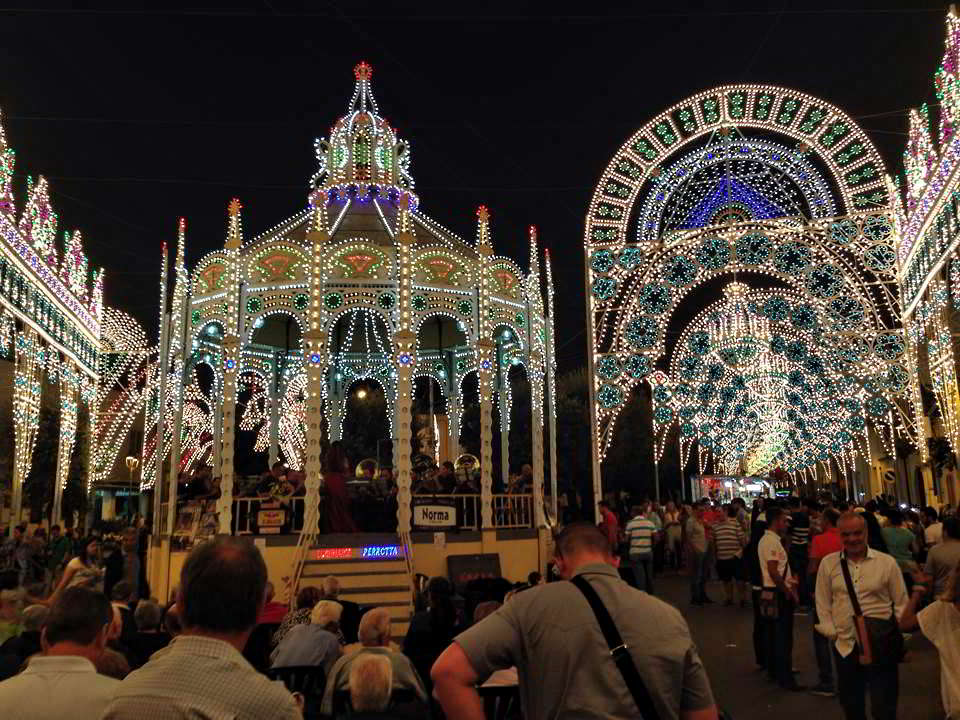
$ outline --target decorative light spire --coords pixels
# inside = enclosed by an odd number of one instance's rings
[[[242,243],[241,211],[242,207],[241,203],[238,198],[233,198],[228,205],[228,229],[226,243],[227,249],[239,248]]]
[[[326,210],[328,198],[328,193],[322,189],[317,189],[310,194],[308,199],[312,217],[312,231],[317,232],[329,232],[328,220]]]
[[[931,168],[936,160],[936,152],[934,148],[929,129],[929,121],[926,104],[918,110],[914,109],[910,111],[909,116],[908,145],[904,153],[904,164],[906,179],[907,203],[908,213],[913,211],[926,186]]]
[[[51,267],[56,269],[57,263],[56,233],[58,217],[51,204],[48,183],[41,175],[35,185],[28,177],[27,203],[21,216],[18,227],[22,237],[27,241],[39,257]]]
[[[529,259],[530,275],[536,278],[539,286],[539,264],[538,233],[536,225],[529,225]]]
[[[13,216],[15,212],[14,198],[12,192],[12,183],[15,161],[15,151],[8,146],[2,122],[0,122],[0,212]]]
[[[186,268],[185,261],[185,233],[186,221],[184,217],[180,217],[178,225],[178,240],[176,258],[176,264],[178,271]]]
[[[414,235],[414,230],[412,218],[412,212],[414,205],[411,194],[406,192],[401,195],[399,205],[397,220],[397,234],[402,233]]]
[[[954,135],[960,122],[960,20],[957,16],[955,6],[951,5],[946,18],[946,49],[940,66],[934,76],[934,81],[937,98],[940,102],[940,123],[939,142],[942,150]]]
[[[492,254],[492,244],[490,236],[489,227],[490,212],[484,204],[477,208],[476,214],[478,219],[477,238],[476,244],[477,250],[483,254]]]
[[[356,83],[353,95],[348,106],[348,112],[371,112],[375,114],[380,114],[372,92],[371,81],[373,69],[371,65],[365,61],[361,61],[354,68],[354,74],[356,79]]]
[[[370,185],[382,186],[376,195],[389,195],[394,203],[399,195],[383,191],[387,188],[395,188],[401,191],[412,191],[414,183],[410,170],[410,155],[408,143],[398,139],[396,131],[380,113],[372,92],[372,68],[368,62],[361,62],[354,68],[355,86],[345,114],[332,126],[328,139],[316,139],[315,149],[319,167],[311,180],[311,187],[327,189],[331,201],[345,200],[347,196],[362,201]]]

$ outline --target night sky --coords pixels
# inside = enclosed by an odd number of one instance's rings
[[[569,5],[572,14],[541,15],[517,3],[457,16],[455,2],[424,12],[414,3],[285,3],[278,0],[234,10],[139,11],[117,2],[112,10],[0,9],[0,101],[8,140],[16,150],[21,192],[27,174],[48,176],[62,228],[81,228],[93,266],[106,266],[106,302],[131,312],[156,336],[160,245],[175,242],[177,217],[186,216],[188,264],[224,243],[227,201],[235,196],[243,200],[245,236],[252,237],[304,207],[307,181],[316,168],[312,145],[344,111],[353,88],[352,68],[361,59],[374,65],[373,90],[382,113],[412,145],[412,169],[425,213],[472,241],[477,204],[491,208],[495,250],[526,264],[526,226],[536,224],[556,263],[558,358],[562,371],[585,362],[582,224],[594,185],[615,151],[633,131],[670,104],[717,84],[752,81],[798,88],[835,104],[862,122],[892,171],[901,172],[907,108],[934,101],[931,78],[943,51],[945,5],[915,2],[731,4],[637,3],[638,11],[593,15],[604,3]]]

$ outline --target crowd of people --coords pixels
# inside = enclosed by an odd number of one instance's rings
[[[865,718],[865,698],[869,693],[872,716],[877,719],[897,717],[898,667],[903,651],[902,634],[919,628],[940,651],[942,701],[948,717],[960,717],[960,616],[956,583],[960,553],[960,521],[948,506],[941,512],[931,506],[919,510],[897,505],[893,498],[879,497],[859,505],[829,499],[756,498],[750,509],[741,497],[725,503],[705,499],[690,505],[643,503],[632,505],[612,499],[600,503],[600,526],[612,547],[617,547],[621,573],[637,588],[654,593],[653,576],[668,567],[686,566],[690,579],[690,605],[713,604],[706,590],[709,577],[720,579],[726,605],[752,606],[754,617],[753,647],[757,666],[785,690],[838,698],[847,718]],[[794,616],[813,614],[814,646],[819,682],[806,688],[794,680]]]
[[[0,595],[0,705],[14,717],[147,718],[447,717],[477,720],[490,716],[496,702],[500,717],[651,717],[711,720],[719,717],[710,682],[681,611],[655,596],[655,576],[683,568],[690,576],[690,604],[712,603],[706,579],[717,577],[727,606],[753,606],[755,663],[782,689],[837,697],[847,719],[874,718],[896,718],[903,633],[919,630],[938,649],[945,716],[960,717],[960,519],[929,508],[914,514],[881,499],[856,507],[839,501],[793,499],[719,502],[704,500],[690,505],[601,502],[600,523],[573,522],[558,533],[547,579],[533,571],[524,583],[479,577],[458,588],[444,577],[431,578],[401,642],[388,607],[360,607],[343,597],[337,577],[300,589],[291,606],[277,601],[258,548],[247,538],[220,537],[196,546],[186,559],[173,598],[162,604],[142,584],[137,530],[131,527],[108,552],[97,536],[78,541],[66,533],[28,534],[18,527],[2,545],[4,589]],[[794,680],[795,613],[812,613],[819,684],[805,689]]]

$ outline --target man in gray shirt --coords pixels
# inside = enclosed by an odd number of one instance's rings
[[[517,666],[524,717],[528,720],[583,717],[636,718],[639,710],[612,657],[592,609],[579,589],[570,582],[555,582],[520,592],[499,610],[455,638],[433,666],[434,693],[449,720],[483,720],[483,706],[475,688],[495,670]],[[645,593],[633,589],[619,578],[605,535],[590,523],[573,523],[557,538],[555,563],[558,571],[565,580],[577,575],[584,577],[598,594],[617,627],[661,718],[668,720],[716,720],[717,712],[706,673],[682,616],[675,608]]]

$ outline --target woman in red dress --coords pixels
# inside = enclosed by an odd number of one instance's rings
[[[323,473],[326,509],[324,515],[322,530],[326,533],[350,533],[358,531],[350,512],[350,502],[346,487],[346,480],[348,476],[349,468],[346,456],[339,441],[335,441],[330,447],[325,458],[325,469]]]

